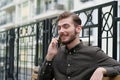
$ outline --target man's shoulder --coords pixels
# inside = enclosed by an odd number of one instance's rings
[[[87,52],[96,52],[100,50],[102,49],[96,46],[86,46],[84,45],[81,50]]]

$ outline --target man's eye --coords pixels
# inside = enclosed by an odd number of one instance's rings
[[[69,26],[70,25],[66,24],[62,26],[65,28],[68,28]]]

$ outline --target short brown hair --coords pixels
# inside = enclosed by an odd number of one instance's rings
[[[72,18],[74,22],[74,24],[81,25],[81,20],[77,14],[70,12],[66,11],[61,14],[59,16],[57,21],[70,17],[72,17]]]

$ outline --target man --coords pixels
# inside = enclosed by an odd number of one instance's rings
[[[65,12],[58,17],[58,30],[59,40],[62,44],[62,46],[58,48],[57,46],[58,44],[58,40],[57,38],[53,38],[48,48],[48,51],[44,62],[41,68],[39,73],[38,80],[53,80],[53,78],[56,80],[102,80],[103,76],[110,76],[112,77],[117,75],[120,74],[120,64],[116,61],[106,55],[105,54],[101,49],[97,47],[87,46],[83,45],[82,41],[79,39],[79,35],[82,28],[81,25],[81,20],[75,13]]]

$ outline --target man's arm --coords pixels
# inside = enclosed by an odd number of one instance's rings
[[[42,65],[40,69],[39,70],[38,75],[38,79],[36,80],[52,80],[54,76],[54,75],[53,71],[54,73],[52,66],[52,61],[49,61],[45,60]]]
[[[57,44],[58,43],[57,38],[53,38],[51,41],[50,46],[49,44],[48,50],[44,63],[42,65],[41,69],[39,71],[38,80],[52,80],[54,76],[54,70],[53,72],[52,62],[58,51]]]
[[[97,57],[96,55],[98,66],[103,67],[105,70],[106,68],[106,74],[104,75],[112,77],[117,75],[120,74],[120,63],[115,60],[112,58],[108,56],[101,50],[100,49],[97,53]]]
[[[100,49],[99,50],[98,49],[95,57],[97,62],[98,67],[94,72],[90,80],[103,80],[101,79],[105,76],[104,75],[111,77],[113,77],[120,74],[120,63],[108,56]]]

